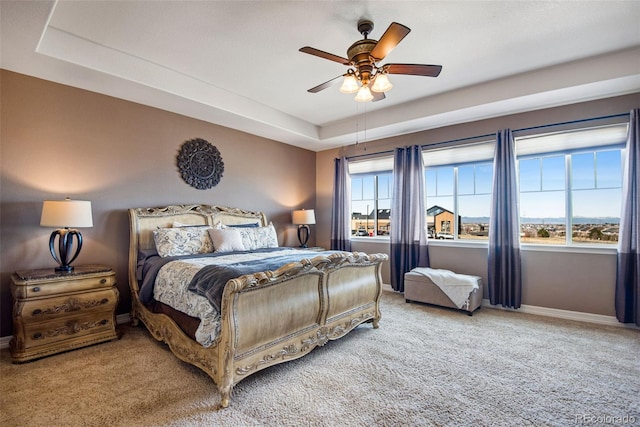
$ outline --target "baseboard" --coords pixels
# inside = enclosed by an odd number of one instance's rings
[[[116,316],[116,324],[120,325],[121,324],[128,323],[132,320],[131,319],[130,313],[123,313],[125,314],[120,314]],[[8,349],[12,336],[8,336],[4,337],[0,337],[0,350],[3,349]]]
[[[9,344],[12,338],[12,336],[8,336],[4,337],[0,337],[0,349],[5,349],[9,348]]]
[[[392,292],[394,291],[390,284],[384,284],[383,282],[382,287],[381,285],[383,291],[387,291]]]
[[[514,309],[503,307],[496,305],[491,305],[489,299],[483,299],[482,303],[482,307],[518,312],[549,317],[603,325],[635,329],[640,329],[636,325],[620,323],[616,317],[589,313],[566,310],[544,307],[528,305],[521,305],[519,309]]]
[[[116,324],[118,324],[118,325],[131,322],[131,317],[130,313],[123,313],[125,314],[120,314],[116,316]]]

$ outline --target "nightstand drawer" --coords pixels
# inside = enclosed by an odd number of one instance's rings
[[[71,341],[91,335],[98,335],[115,331],[113,310],[106,310],[108,311],[95,312],[84,315],[68,317],[41,323],[25,324],[22,346],[27,348],[39,346],[48,346],[54,343],[62,341]]]
[[[112,287],[115,283],[115,274],[108,276],[75,278],[74,280],[64,281],[40,281],[23,286],[16,286],[14,290],[16,298],[23,299],[35,298],[40,297],[87,290]]]
[[[79,293],[57,297],[27,300],[18,306],[19,313],[14,313],[18,316],[21,316],[24,322],[29,323],[44,321],[54,318],[59,318],[67,316],[78,315],[88,312],[95,311],[114,311],[118,303],[118,291],[114,286],[113,288],[89,292]]]

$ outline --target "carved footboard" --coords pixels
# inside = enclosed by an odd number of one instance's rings
[[[233,386],[249,375],[269,366],[299,358],[330,340],[341,338],[361,323],[371,320],[376,328],[380,317],[379,303],[381,292],[380,270],[382,261],[387,259],[386,254],[370,255],[358,253],[337,253],[327,256],[318,256],[310,260],[289,264],[276,271],[244,276],[230,281],[226,286],[222,302],[223,327],[219,346],[224,357],[220,362],[221,379],[217,382],[222,398],[222,406],[227,407]]]

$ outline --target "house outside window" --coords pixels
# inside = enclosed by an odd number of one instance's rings
[[[595,244],[614,245],[618,243],[621,205],[622,166],[625,153],[624,147],[627,131],[627,123],[607,126],[516,138],[516,150],[518,162],[521,243],[552,245],[568,245]]]
[[[423,156],[425,167],[425,179],[428,237],[437,240],[488,240],[488,232],[493,172],[492,160],[494,155],[495,141],[485,141],[464,146],[424,151]]]
[[[359,237],[389,236],[390,228],[391,202],[393,187],[393,175],[391,171],[393,164],[393,158],[385,158],[351,163],[349,166],[351,178],[351,236]]]

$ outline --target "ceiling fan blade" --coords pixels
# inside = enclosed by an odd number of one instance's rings
[[[343,74],[332,79],[312,88],[307,90],[308,92],[312,93],[316,93],[327,88],[337,82],[335,81],[343,77]]]
[[[379,40],[374,48],[370,53],[372,57],[379,61],[388,55],[396,46],[411,30],[407,27],[401,24],[394,22],[393,21]]]
[[[350,60],[342,57],[307,46],[306,46],[299,49],[299,51],[305,53],[316,56],[321,58],[326,59],[337,62],[344,65],[350,65]]]
[[[390,74],[401,74],[423,76],[433,77],[437,77],[440,73],[442,69],[441,65],[410,64],[409,64],[387,64],[382,67]]]
[[[382,100],[386,98],[384,92],[375,92],[373,91],[371,92],[374,98],[373,98],[372,102],[376,102]]]

